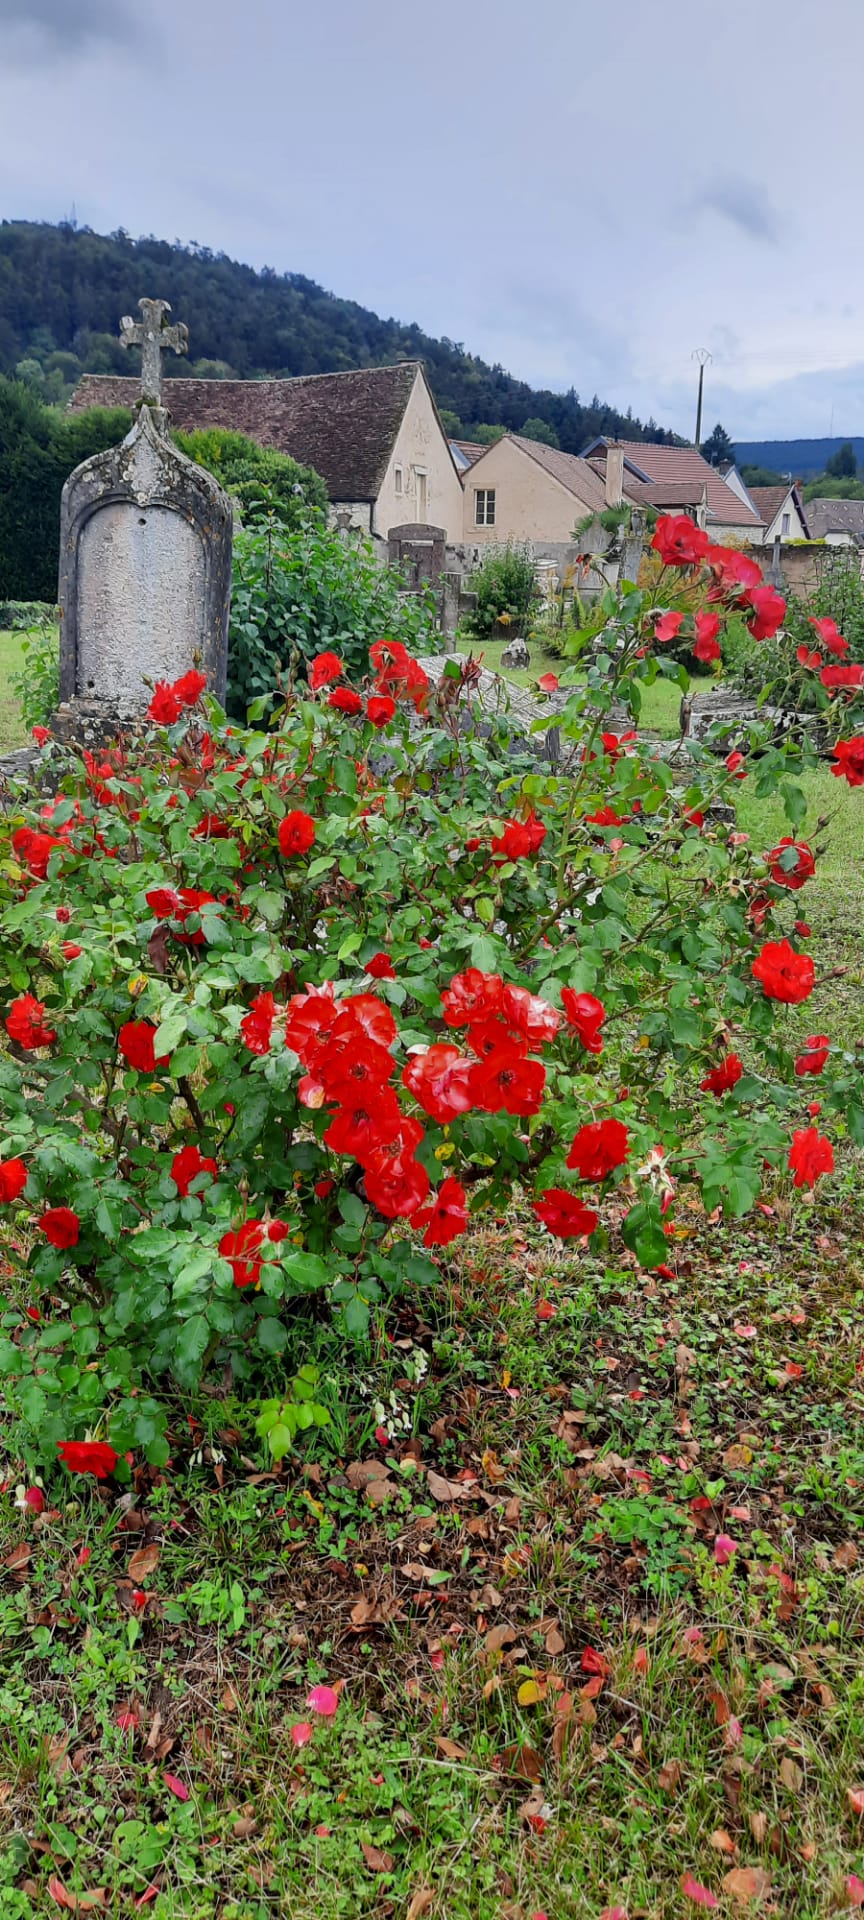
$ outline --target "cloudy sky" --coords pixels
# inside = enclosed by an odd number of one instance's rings
[[[708,347],[707,425],[719,417],[734,438],[864,432],[864,248],[862,238],[864,3],[856,0],[788,0],[779,8],[738,0],[443,0],[427,8],[370,0],[0,0],[0,217],[65,218],[74,210],[80,224],[201,242],[254,265],[300,271],[339,293],[453,339],[533,382],[600,396],[687,433],[693,430],[694,347]]]

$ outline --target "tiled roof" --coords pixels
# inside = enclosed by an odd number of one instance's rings
[[[487,450],[486,443],[474,443],[458,440],[451,443],[454,448],[458,450],[458,454],[463,457],[465,467],[471,467]]]
[[[755,504],[767,526],[771,523],[788,499],[791,489],[787,484],[765,487],[752,487],[748,489]]]
[[[864,540],[864,501],[826,498],[818,498],[808,502],[806,512],[811,538],[824,539],[827,534],[833,532],[847,533],[860,540]]]
[[[666,504],[672,505],[679,501],[682,506],[701,499],[703,484],[707,489],[708,519],[709,531],[712,522],[754,530],[763,523],[727,485],[717,469],[710,466],[695,447],[668,447],[648,442],[617,442],[623,449],[625,462],[630,462],[650,488],[653,483],[670,491]]]
[[[202,380],[172,377],[165,380],[163,394],[174,426],[182,430],[217,427],[241,432],[262,445],[276,448],[320,473],[333,501],[375,500],[421,363],[406,361],[395,366],[299,377],[286,380]],[[83,375],[69,406],[73,412],[96,406],[133,406],[141,390],[136,377]]]

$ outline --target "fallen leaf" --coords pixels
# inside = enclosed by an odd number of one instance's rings
[[[427,1475],[427,1487],[432,1498],[439,1503],[449,1503],[466,1499],[470,1496],[472,1488],[462,1482],[448,1480],[430,1469]]]
[[[358,1491],[365,1489],[372,1481],[389,1478],[390,1469],[386,1462],[376,1459],[365,1461],[356,1461],[349,1464],[345,1470],[345,1477],[352,1488]]]
[[[681,1876],[680,1882],[681,1892],[689,1899],[695,1903],[710,1908],[716,1908],[720,1905],[718,1898],[707,1888],[693,1877],[688,1871]]]
[[[370,1480],[365,1489],[365,1498],[367,1503],[374,1508],[384,1505],[388,1499],[394,1495],[397,1490],[395,1482],[388,1478],[379,1478]]]
[[[727,1830],[721,1828],[714,1831],[709,1837],[709,1845],[719,1852],[732,1856],[736,1855],[737,1849],[736,1844]]]
[[[406,1914],[406,1920],[421,1920],[422,1916],[426,1914],[434,1903],[435,1897],[434,1890],[427,1888],[420,1888],[413,1896]]]
[[[484,1647],[487,1652],[493,1652],[500,1651],[505,1646],[513,1643],[518,1637],[516,1630],[506,1624],[491,1628],[484,1638]]]
[[[771,1876],[762,1868],[733,1868],[723,1877],[723,1887],[728,1896],[737,1902],[744,1903],[761,1899],[767,1895],[771,1887]]]
[[[393,1869],[393,1859],[392,1855],[365,1842],[361,1842],[361,1850],[367,1865],[370,1871],[377,1874],[391,1873]]]
[[[141,1580],[156,1570],[160,1557],[160,1547],[156,1542],[135,1551],[130,1558],[127,1568],[128,1575],[134,1580]]]
[[[672,1760],[660,1768],[657,1777],[658,1788],[663,1792],[675,1792],[680,1783],[681,1775],[680,1763],[676,1760]]]
[[[539,1783],[542,1777],[542,1758],[539,1752],[529,1745],[516,1743],[504,1749],[501,1755],[501,1766],[511,1777],[523,1779],[533,1784]]]
[[[258,1822],[254,1817],[244,1816],[237,1819],[233,1824],[232,1831],[234,1837],[241,1840],[253,1836],[258,1830]]]
[[[803,1787],[804,1775],[800,1766],[788,1756],[780,1762],[779,1773],[780,1779],[789,1792],[798,1795]]]
[[[850,1541],[842,1544],[836,1549],[833,1558],[833,1565],[836,1569],[847,1571],[855,1567],[858,1561],[858,1549],[854,1542]]]
[[[764,1844],[768,1829],[768,1817],[766,1813],[759,1811],[749,1813],[748,1822],[752,1837],[758,1846]]]
[[[233,1685],[229,1682],[224,1689],[221,1696],[221,1705],[226,1712],[233,1713],[239,1711],[240,1705],[239,1697]]]
[[[753,1457],[752,1450],[747,1446],[737,1443],[727,1448],[722,1457],[724,1466],[728,1469],[733,1470],[744,1469],[752,1463]]]
[[[8,1570],[13,1572],[23,1570],[29,1563],[31,1556],[31,1550],[27,1542],[20,1542],[7,1553],[3,1563]]]
[[[847,1801],[851,1811],[858,1815],[864,1815],[864,1788],[849,1788],[846,1793]]]
[[[163,1783],[174,1796],[181,1802],[186,1802],[190,1797],[190,1790],[186,1783],[170,1772],[166,1772],[163,1776]]]
[[[545,1688],[535,1680],[531,1679],[522,1682],[517,1693],[517,1700],[520,1706],[526,1706],[536,1704],[545,1698]]]
[[[547,1633],[544,1641],[545,1651],[551,1656],[555,1657],[562,1654],[565,1650],[565,1640],[558,1627],[553,1625]]]
[[[467,1756],[467,1750],[456,1742],[443,1736],[437,1736],[435,1742],[436,1748],[446,1758],[453,1760],[464,1760]]]

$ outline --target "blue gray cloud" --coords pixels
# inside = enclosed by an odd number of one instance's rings
[[[121,44],[138,39],[138,27],[124,0],[0,0],[0,26],[8,26],[15,31],[19,46],[26,45],[35,51],[49,49],[67,53],[81,52],[98,43]]]
[[[757,182],[742,176],[723,176],[708,182],[695,194],[688,209],[695,214],[705,212],[718,214],[751,239],[777,245],[781,239],[782,222],[763,187]]]

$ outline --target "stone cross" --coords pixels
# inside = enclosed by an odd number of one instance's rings
[[[180,355],[188,352],[188,328],[184,323],[168,324],[165,317],[171,310],[170,304],[164,300],[143,298],[138,302],[142,315],[142,322],[136,323],[130,315],[121,318],[120,344],[125,347],[140,346],[142,350],[141,383],[141,398],[147,405],[162,407],[162,352],[169,349]]]

